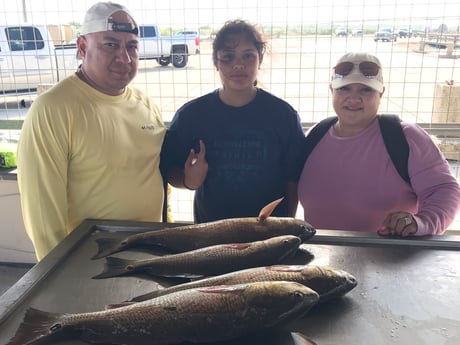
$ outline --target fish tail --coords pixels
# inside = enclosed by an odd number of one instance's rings
[[[95,255],[91,258],[92,260],[102,258],[120,251],[120,241],[119,239],[107,238],[97,238],[96,241],[98,245],[98,251],[96,255]]]
[[[29,308],[26,312],[23,322],[20,325],[15,335],[6,345],[30,345],[49,344],[51,340],[55,340],[64,338],[62,326],[59,321],[63,314],[45,312],[34,308]]]
[[[105,263],[103,272],[93,277],[93,279],[100,279],[114,277],[124,275],[131,273],[133,273],[137,270],[131,265],[137,261],[133,260],[128,260],[120,258],[114,257],[107,257]]]

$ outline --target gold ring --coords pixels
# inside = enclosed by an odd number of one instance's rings
[[[412,223],[412,221],[411,217],[406,217],[404,218],[405,224],[406,226]]]

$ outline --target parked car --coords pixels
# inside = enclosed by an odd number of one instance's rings
[[[176,32],[175,35],[178,36],[184,35],[189,36],[198,37],[199,35],[197,31],[178,31],[180,32]]]
[[[36,92],[39,84],[54,84],[69,75],[75,73],[79,63],[77,59],[77,48],[75,44],[57,45],[54,44],[50,33],[45,25],[25,24],[19,24],[15,25],[11,24],[6,25],[2,24],[0,27],[0,95],[15,94],[23,94],[32,92]]]
[[[399,28],[397,32],[400,38],[410,38],[412,35],[412,31],[408,28]]]
[[[340,36],[344,37],[348,36],[348,31],[343,27],[338,27],[337,29],[336,27],[335,34],[336,36]]]
[[[382,27],[384,28],[380,28],[374,35],[374,41],[376,42],[380,40],[389,42],[392,41],[396,41],[397,39],[398,34],[394,32],[392,28],[388,27]]]
[[[362,28],[353,28],[352,31],[352,36],[355,37],[361,37],[363,36],[363,32]]]
[[[189,55],[200,54],[199,38],[193,36],[185,35],[162,36],[157,25],[153,24],[148,24],[146,25],[139,25],[139,60],[145,60],[152,59],[157,60],[160,65],[165,66],[171,63],[174,67],[181,68],[185,67],[187,65]]]
[[[196,50],[196,54],[199,54],[200,52],[200,35],[198,31],[179,31],[174,34],[174,36],[179,37],[181,37],[189,39],[194,39],[195,41]]]
[[[413,37],[424,37],[429,33],[431,32],[431,28],[427,26],[414,26],[412,30],[412,33]]]

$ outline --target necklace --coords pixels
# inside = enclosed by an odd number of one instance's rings
[[[117,93],[113,94],[107,92],[100,87],[88,77],[83,68],[81,64],[77,69],[76,73],[80,80],[81,80],[89,85],[93,88],[103,93],[114,96],[117,95],[122,94],[125,89],[124,88]]]
[[[81,64],[78,68],[76,73],[79,78],[83,81],[95,88],[96,88],[94,84],[86,75],[86,74],[83,69],[82,65]]]

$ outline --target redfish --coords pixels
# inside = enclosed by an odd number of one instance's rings
[[[98,252],[92,259],[101,258],[121,251],[151,248],[165,248],[175,252],[183,252],[214,245],[221,244],[243,242],[250,242],[264,240],[275,236],[292,235],[299,237],[303,243],[317,232],[310,224],[302,220],[286,217],[269,217],[274,208],[280,200],[278,200],[263,208],[258,217],[226,219],[212,222],[167,228],[130,235],[123,239],[105,238],[100,238],[96,240],[98,244]]]
[[[263,266],[279,263],[284,259],[293,255],[301,243],[299,237],[288,235],[273,237],[267,240],[244,243],[224,244],[206,247],[182,253],[156,257],[150,259],[136,260],[130,260],[113,257],[107,257],[103,272],[93,278],[98,279],[119,276],[137,274],[141,272],[152,276],[193,278],[221,274],[252,267]]]
[[[237,338],[253,332],[278,325],[295,319],[306,313],[320,299],[317,293],[301,284],[293,282],[257,282],[245,284],[205,287],[180,291],[150,300],[119,308],[94,312],[74,314],[63,314],[51,313],[31,308],[27,310],[24,320],[14,336],[6,345],[27,345],[50,344],[57,340],[76,339],[95,344],[138,345],[163,345],[187,342],[201,343],[221,341]]]
[[[192,288],[217,285],[228,285],[246,283],[261,281],[293,281],[304,285],[312,289],[318,293],[320,297],[319,303],[335,298],[341,297],[353,289],[357,286],[357,280],[353,275],[343,270],[328,266],[300,265],[273,265],[273,266],[250,268],[221,275],[198,280],[152,291],[152,292],[134,297],[128,301],[119,305],[122,305],[130,303],[143,301],[165,295],[174,292]],[[118,305],[111,305],[107,307],[113,307]]]

